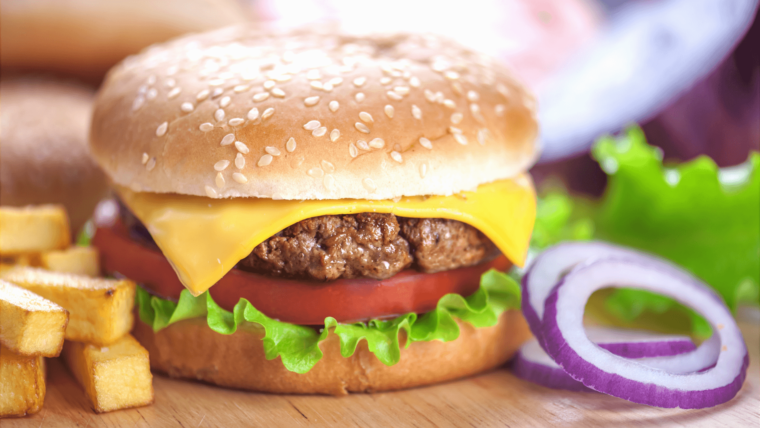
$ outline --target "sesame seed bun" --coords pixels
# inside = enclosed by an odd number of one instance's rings
[[[101,79],[108,69],[128,55],[133,54],[152,43],[161,42],[188,32],[210,30],[242,21],[244,14],[240,3],[234,0],[65,0],[4,0],[0,9],[0,59],[4,68],[66,72],[86,77]]]
[[[416,387],[469,376],[501,365],[511,358],[522,343],[531,336],[528,327],[520,311],[506,311],[495,326],[477,329],[459,320],[460,337],[452,342],[433,341],[412,343],[408,348],[401,348],[400,361],[392,366],[386,366],[369,351],[365,340],[360,342],[353,356],[345,358],[341,355],[338,337],[332,333],[320,346],[324,356],[309,372],[302,374],[287,371],[279,358],[266,360],[263,346],[263,331],[252,324],[243,323],[233,335],[221,335],[211,330],[203,317],[176,322],[155,334],[147,324],[137,321],[132,333],[149,351],[151,367],[174,377],[196,379],[222,386],[273,393],[319,394],[345,395],[349,392],[374,392]]]
[[[536,125],[533,99],[504,66],[485,56],[439,37],[405,34],[362,36],[307,30],[280,34],[264,33],[245,25],[182,38],[150,48],[112,69],[100,91],[95,108],[90,142],[95,158],[114,182],[138,191],[178,193],[216,198],[253,197],[280,199],[383,199],[416,195],[447,195],[476,188],[480,184],[514,176],[526,170],[536,158]]]
[[[87,141],[94,90],[72,83],[52,80],[29,78],[15,78],[0,81],[0,98],[2,105],[0,112],[0,204],[12,206],[55,203],[66,206],[73,231],[78,231],[87,219],[91,217],[96,203],[106,194],[108,184],[104,175],[89,155]]]

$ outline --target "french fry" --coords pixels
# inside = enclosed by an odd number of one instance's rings
[[[43,356],[25,356],[19,355],[0,345],[0,418],[11,416],[24,416],[38,412],[42,407],[46,393],[45,378],[45,365]]]
[[[82,386],[96,412],[100,413],[151,404],[154,399],[148,352],[131,335],[127,335],[107,347],[99,347],[89,344],[66,341],[62,354],[70,371]]]
[[[42,253],[39,257],[40,261],[39,266],[51,271],[84,275],[92,277],[96,277],[100,275],[99,255],[97,249],[93,247],[72,247],[65,250],[58,250]]]
[[[131,330],[134,320],[132,311],[135,297],[135,285],[132,281],[85,277],[87,276],[57,273],[38,268],[18,267],[0,273],[1,278],[41,296],[61,306],[69,312],[69,320],[64,339],[90,343],[101,346],[106,346],[116,341]]]
[[[70,234],[68,218],[65,210],[62,206],[52,205],[43,205],[39,206],[18,208],[12,207],[0,207],[0,254],[7,255],[12,255],[30,253],[35,253],[66,248],[70,243]]]
[[[68,312],[58,305],[31,292],[5,281],[0,280],[0,343],[7,348],[15,353],[28,356],[36,356],[55,357],[59,355],[64,342],[64,334],[68,321]]]

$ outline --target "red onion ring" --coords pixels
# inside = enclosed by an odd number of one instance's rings
[[[710,407],[726,402],[738,393],[746,376],[749,359],[744,339],[729,310],[716,294],[703,283],[671,265],[652,261],[650,256],[627,259],[602,259],[576,268],[557,284],[546,299],[541,330],[544,348],[549,356],[574,379],[591,389],[641,404],[670,408],[676,407],[692,409]],[[669,296],[700,313],[713,327],[713,336],[693,352],[672,357],[659,357],[646,363],[621,357],[598,347],[586,336],[583,326],[583,315],[586,303],[593,292],[606,287],[630,287],[643,289]],[[709,359],[713,358],[717,347],[719,351],[714,367],[710,368]]]
[[[641,358],[677,355],[693,351],[696,347],[689,337],[681,336],[673,336],[653,335],[652,333],[596,327],[586,329],[589,338],[601,348],[605,349],[614,354],[627,358]],[[535,338],[523,344],[513,360],[512,371],[518,377],[546,387],[581,392],[594,392],[571,377],[557,364],[549,356],[541,347]]]

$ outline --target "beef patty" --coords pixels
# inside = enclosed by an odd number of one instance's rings
[[[410,268],[429,273],[453,269],[477,264],[493,258],[500,252],[488,238],[472,226],[453,220],[434,218],[421,219],[400,217],[391,214],[361,213],[352,215],[330,215],[306,219],[286,228],[255,247],[252,253],[238,263],[237,268],[271,276],[322,281],[362,277],[381,279],[390,277],[404,269]],[[144,226],[126,208],[122,206],[122,219],[129,229],[133,238],[149,245],[155,245]]]

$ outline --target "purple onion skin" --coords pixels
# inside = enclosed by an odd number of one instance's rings
[[[542,348],[544,348],[543,340],[541,330],[541,325],[542,323],[537,314],[530,303],[529,279],[532,270],[528,270],[521,280],[522,297],[521,300],[521,308],[523,315],[527,322],[531,331],[538,341]]]
[[[598,346],[616,355],[626,358],[637,358],[660,357],[679,355],[688,352],[694,351],[696,347],[693,342],[687,341],[657,341],[633,343],[631,342],[609,343],[598,343]]]
[[[512,364],[512,371],[515,376],[522,379],[548,388],[565,390],[575,392],[590,392],[595,393],[596,391],[586,387],[582,383],[575,380],[560,368],[554,368],[530,361],[522,357],[519,350]]]
[[[745,355],[739,375],[730,383],[722,387],[710,390],[696,391],[683,391],[667,389],[653,384],[647,385],[627,379],[619,375],[604,372],[592,364],[584,360],[572,349],[568,346],[561,333],[556,319],[557,311],[558,290],[564,282],[563,278],[548,297],[544,317],[544,333],[546,350],[558,364],[563,367],[570,376],[591,389],[636,403],[665,408],[699,409],[715,406],[731,400],[739,391],[746,377],[746,369],[749,364],[749,355]],[[571,373],[584,373],[581,377]]]

